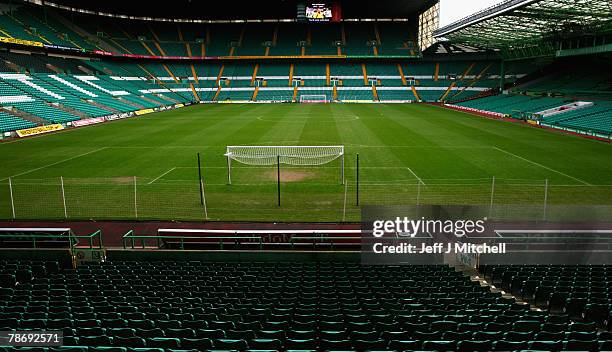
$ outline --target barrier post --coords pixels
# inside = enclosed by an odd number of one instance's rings
[[[68,218],[67,214],[67,210],[65,194],[65,190],[63,176],[60,176],[60,182],[62,195],[64,214],[66,219]]]
[[[232,184],[231,177],[231,159],[230,155],[227,155],[227,174],[228,178],[227,182],[229,186],[230,185]]]
[[[204,205],[203,188],[202,180],[201,163],[200,158],[200,154],[198,151],[197,156],[198,171],[199,181],[199,185],[200,197],[201,205]]]
[[[343,214],[342,221],[344,222],[346,218],[346,208],[347,198],[348,184],[346,181],[342,181],[344,182],[344,197],[343,210]]]
[[[492,213],[494,201],[495,183],[495,176],[493,176],[492,179],[491,189],[490,202],[489,215],[489,219],[492,215]]]
[[[345,171],[345,164],[344,151],[343,151],[341,159],[341,173],[340,177],[341,179],[341,183],[342,185],[345,181],[344,173]]]
[[[281,196],[280,191],[281,193],[280,184],[280,157],[281,156],[277,155],[277,195],[278,205],[280,208],[281,204]]]
[[[133,177],[134,183],[134,210],[135,218],[138,219],[138,214],[137,195],[137,180],[136,176]]]
[[[202,200],[205,218],[205,220],[208,220],[207,205],[205,196],[203,180],[200,180],[200,186],[202,191],[201,196],[202,196]]]
[[[545,182],[544,197],[543,216],[543,220],[546,220],[547,216],[547,212],[548,192],[548,179],[546,179]]]
[[[356,157],[356,206],[359,206],[359,155],[357,152]]]
[[[16,218],[15,211],[14,199],[13,192],[12,183],[12,179],[10,176],[8,179],[10,195],[11,204],[12,214],[12,218],[14,219]]]

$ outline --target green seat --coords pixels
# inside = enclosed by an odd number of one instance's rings
[[[261,350],[282,350],[282,343],[280,340],[276,339],[253,339],[249,341],[248,340],[248,344],[250,349]]]
[[[57,352],[86,352],[91,351],[93,350],[89,348],[84,346],[62,346],[58,347],[54,347],[50,348],[50,351]],[[123,351],[115,351],[118,352],[125,352],[125,348]],[[113,351],[104,351],[107,352],[115,352]],[[97,352],[99,351],[95,351],[93,352]]]
[[[248,348],[247,342],[241,339],[216,339],[214,340],[213,341],[213,346],[216,348],[228,349],[233,350],[244,350]]]
[[[122,337],[116,336],[112,338],[113,345],[121,347],[145,347],[146,345],[145,341],[143,338],[132,336],[126,337]]]
[[[179,348],[180,344],[180,340],[177,338],[168,338],[158,337],[155,337],[147,339],[147,344],[149,347],[162,348],[166,348],[175,349]]]
[[[195,338],[197,339],[183,338],[185,339],[181,339],[180,346],[184,349],[193,349],[198,350],[200,351],[209,349],[213,347],[212,340],[207,338]]]
[[[420,341],[412,340],[391,340],[388,344],[387,348],[394,350],[402,351],[409,350],[419,350],[421,347],[421,343]]]
[[[454,341],[445,341],[442,340],[438,341],[424,341],[422,345],[423,350],[440,351],[455,351],[456,349],[456,342]]]

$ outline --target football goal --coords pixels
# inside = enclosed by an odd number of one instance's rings
[[[227,146],[226,153],[224,154],[227,158],[228,184],[231,184],[232,160],[236,161],[243,164],[254,166],[268,166],[280,164],[299,166],[315,166],[327,164],[337,159],[340,159],[340,178],[342,185],[344,181],[344,146]]]
[[[324,94],[314,95],[307,95],[303,94],[305,95],[300,95],[300,103],[328,103],[329,101],[327,97],[328,96]]]

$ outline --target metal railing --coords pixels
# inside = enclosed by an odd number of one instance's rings
[[[87,244],[86,248],[92,249],[96,248],[101,250],[103,246],[102,231],[98,230],[88,235],[75,235],[71,228],[0,228],[0,243],[4,240],[9,240],[24,242],[28,242],[32,244],[32,248],[40,248],[41,243],[48,243],[52,240],[65,239],[67,244],[66,248],[72,250],[80,245],[79,239],[83,239],[86,240]],[[56,247],[60,249],[65,247]],[[96,245],[96,240],[98,240]]]
[[[218,230],[196,229],[159,229],[157,235],[135,235],[132,229],[122,236],[123,249],[151,248],[164,249],[169,244],[178,244],[178,249],[184,250],[188,244],[197,245],[207,244],[216,245],[219,250],[224,250],[228,245],[243,246],[256,246],[258,250],[262,250],[267,246],[287,246],[292,249],[301,245],[308,246],[327,245],[332,250],[344,244],[342,242],[350,241],[347,245],[358,245],[361,237],[348,235],[360,233],[360,230]],[[288,236],[286,240],[277,242],[267,242],[265,236],[283,234]],[[211,236],[192,235],[195,233],[211,233]],[[338,234],[348,234],[343,236]],[[153,242],[154,246],[149,245]],[[303,235],[310,234],[310,236]]]

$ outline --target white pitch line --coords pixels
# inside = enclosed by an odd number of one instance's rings
[[[388,169],[393,170],[406,168],[402,166],[391,167],[381,166],[360,166],[359,169],[371,169],[375,170],[382,169]],[[238,166],[237,169],[260,169],[275,168],[276,164],[271,165],[253,166]],[[202,168],[211,169],[227,169],[227,166],[207,166]],[[177,169],[198,169],[198,166],[178,166]],[[337,169],[337,166],[317,166],[316,169]],[[291,165],[287,168],[304,168],[304,166],[295,165]],[[354,166],[345,166],[349,169],[355,168]],[[490,181],[490,178],[483,178],[481,179]]]
[[[408,169],[418,180],[421,184],[426,185],[423,181],[410,167],[406,167],[406,169]]]
[[[347,147],[372,148],[391,148],[422,149],[489,149],[492,147],[486,146],[427,146],[405,145],[368,145],[345,143],[344,146]],[[173,146],[107,146],[107,148],[120,149],[153,149],[176,148],[182,148],[186,149],[191,148],[225,148],[225,145],[191,145],[187,146],[183,145],[177,145]],[[295,143],[300,141],[294,140],[287,140],[283,141],[259,142],[257,144],[251,143],[243,144],[246,145],[251,145],[255,146],[264,144],[268,145],[282,143]],[[334,142],[317,142],[315,143],[330,144]]]
[[[175,167],[172,168],[167,171],[163,173],[159,176],[153,180],[148,183],[148,185],[152,184],[153,183],[171,172],[177,168]]]
[[[4,181],[9,179],[10,178],[21,176],[49,167],[62,163],[78,158],[84,156],[95,153],[102,150],[109,148],[107,147],[102,147],[95,150],[84,153],[68,158],[49,164],[33,169],[17,174],[1,179],[0,180],[0,181]]]
[[[493,148],[508,155],[512,156],[519,159],[532,164],[561,175],[579,182],[583,184],[588,186],[592,186],[592,184],[557,170],[551,168],[531,160],[525,158],[495,146]]]

